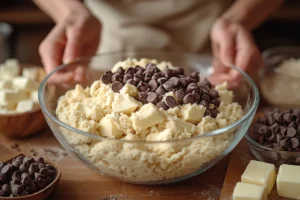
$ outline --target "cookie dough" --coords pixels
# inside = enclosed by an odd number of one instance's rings
[[[86,137],[82,135],[61,129],[63,135],[76,152],[82,155],[82,158],[98,168],[101,172],[126,181],[137,182],[161,181],[184,176],[196,171],[204,164],[210,162],[219,156],[229,145],[233,136],[233,131],[212,137],[196,137],[205,133],[221,128],[238,120],[243,116],[243,108],[237,103],[233,102],[233,92],[227,89],[227,82],[214,87],[220,94],[220,103],[217,116],[204,115],[207,107],[197,104],[186,104],[166,109],[160,108],[151,103],[142,103],[135,98],[138,93],[137,87],[126,83],[119,92],[114,92],[109,85],[97,80],[89,87],[83,88],[80,84],[59,98],[56,112],[58,119],[78,129],[104,137],[98,140]],[[111,71],[116,71],[120,66],[126,69],[137,65],[144,67],[149,63],[155,63],[161,71],[168,67],[172,68],[172,64],[167,62],[159,62],[155,60],[143,59],[139,60],[128,60],[117,63]],[[164,95],[175,95],[168,93]]]

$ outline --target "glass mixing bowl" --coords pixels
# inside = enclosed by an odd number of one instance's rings
[[[191,54],[164,52],[146,52],[128,53],[121,52],[101,54],[91,57],[80,58],[69,64],[61,65],[48,75],[41,84],[39,91],[39,98],[42,110],[49,125],[55,136],[64,148],[81,161],[89,168],[94,170],[99,173],[107,175],[118,179],[122,181],[139,184],[166,184],[184,180],[202,173],[213,166],[232,151],[244,136],[250,125],[257,109],[259,101],[258,89],[248,75],[236,67],[231,66],[241,74],[242,78],[238,88],[232,88],[235,95],[234,100],[242,106],[244,112],[244,116],[234,123],[217,130],[187,139],[164,141],[133,141],[114,139],[110,139],[94,134],[79,130],[59,120],[56,115],[56,110],[58,98],[63,95],[69,90],[74,88],[76,84],[80,84],[84,86],[89,86],[96,80],[98,80],[103,72],[111,69],[116,62],[130,58],[145,58],[156,59],[160,61],[170,61],[175,66],[183,67],[187,73],[194,71],[199,71],[201,75],[210,78],[213,73],[211,66],[211,57]],[[84,74],[84,79],[75,77],[73,81],[66,82],[67,77],[75,71],[79,74]]]

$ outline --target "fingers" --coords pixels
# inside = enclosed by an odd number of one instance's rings
[[[39,52],[44,66],[47,73],[51,72],[54,68],[62,64],[62,56],[64,51],[66,38],[65,39],[64,31],[63,27],[58,25],[57,27],[56,25],[41,44],[39,48]]]
[[[63,59],[63,61],[65,64],[70,62],[77,58],[82,56],[83,44],[84,41],[82,37],[83,37],[82,35],[83,33],[81,29],[69,28],[66,33],[67,38],[68,38],[65,49]]]

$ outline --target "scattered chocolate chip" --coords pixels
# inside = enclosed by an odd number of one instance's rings
[[[29,170],[28,170],[31,175],[33,175],[37,172],[39,172],[39,168],[38,164],[34,163],[30,165]]]
[[[101,77],[101,79],[102,83],[107,84],[113,83],[112,82],[111,76],[107,74],[103,74]]]
[[[23,186],[19,185],[13,185],[11,188],[12,193],[17,196],[20,196],[22,193],[24,189]]]
[[[198,72],[193,72],[193,74],[192,72],[190,76],[194,79],[195,79],[196,82],[198,82],[200,78],[200,73]]]
[[[123,78],[123,75],[118,73],[114,74],[112,77],[112,81],[114,82],[118,82],[116,81],[121,82],[122,82]]]
[[[184,90],[180,89],[181,90],[176,90],[174,94],[177,99],[181,101],[182,101],[185,95],[185,94]]]
[[[299,145],[299,140],[298,139],[294,137],[295,138],[291,138],[290,140],[292,145],[292,148],[297,148]]]
[[[194,90],[198,90],[198,85],[195,83],[190,83],[187,87],[187,93],[189,93],[193,91]]]
[[[213,99],[215,99],[219,97],[219,94],[217,90],[212,90],[214,89],[210,90],[210,94]]]
[[[27,172],[25,173],[27,173],[29,168],[29,164],[26,162],[24,162],[19,168],[19,170],[23,173]]]
[[[5,184],[1,186],[3,187],[1,189],[4,195],[5,196],[9,196],[11,193],[11,188],[9,184]]]
[[[201,98],[199,92],[195,90],[192,92],[192,93],[195,100],[196,101],[198,102]]]
[[[0,184],[5,184],[6,181],[7,183],[7,176],[5,174],[1,174],[0,172]]]
[[[11,172],[12,174],[12,170],[11,166],[7,164],[8,165],[6,165],[1,169],[1,173],[7,176],[10,176]]]
[[[121,67],[119,67],[116,72],[117,73],[123,74],[125,70]]]
[[[287,135],[290,137],[294,137],[296,134],[297,133],[295,128],[291,127],[287,129]]]
[[[47,181],[46,183],[45,179],[41,178],[38,178],[37,183],[37,187],[40,189],[42,189],[46,187],[47,185]]]
[[[28,176],[23,176],[22,180],[21,181],[22,184],[25,188],[28,184],[29,186],[29,183],[32,181],[30,175],[26,175]]]
[[[142,79],[145,78],[141,75],[135,74],[133,78],[134,81],[138,83],[144,80]]]
[[[171,77],[169,80],[172,85],[176,87],[177,86],[179,85],[179,78],[177,77]]]
[[[204,100],[210,101],[210,99],[209,95],[205,94],[204,94],[200,97]]]
[[[213,109],[212,111],[211,109],[210,115],[211,117],[216,118],[219,113],[219,111],[215,109]]]
[[[121,82],[117,81],[113,83],[112,86],[112,90],[117,93],[118,92],[123,88],[123,84]]]
[[[204,106],[205,108],[209,108],[209,104],[207,100],[202,100],[200,103],[200,105]]]
[[[165,90],[169,91],[173,91],[175,88],[175,86],[169,81],[168,81],[164,83],[163,86]]]
[[[168,79],[164,77],[159,78],[157,81],[160,85],[161,85],[165,83]]]
[[[174,97],[170,96],[167,96],[165,100],[165,103],[168,107],[173,108],[176,106],[177,106],[177,102]]]
[[[165,76],[165,77],[169,78],[172,77],[172,73],[173,74],[171,69],[167,68],[162,71]]]
[[[15,171],[12,175],[12,179],[21,179],[21,177],[22,173],[19,171]]]
[[[158,87],[155,92],[159,95],[163,95],[167,92],[162,85]]]

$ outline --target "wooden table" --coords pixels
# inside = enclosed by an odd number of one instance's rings
[[[136,185],[124,183],[108,177],[97,174],[86,167],[79,161],[67,153],[55,138],[50,130],[46,129],[37,135],[24,139],[11,139],[0,136],[0,144],[14,151],[18,152],[18,151],[28,155],[47,156],[48,158],[56,160],[62,169],[62,175],[61,180],[53,195],[48,199],[63,200],[124,200],[146,200],[150,199],[157,200],[166,200],[170,199],[175,200],[214,200],[219,198],[227,167],[228,158],[226,158],[205,173],[183,182],[169,185],[151,186]],[[0,161],[5,156],[0,151]]]

